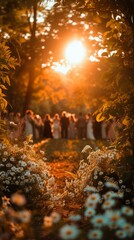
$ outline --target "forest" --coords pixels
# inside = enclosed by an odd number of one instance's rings
[[[134,236],[134,93],[134,0],[26,0],[5,0],[0,2],[0,239],[5,240],[20,239],[31,240],[63,240],[76,239],[80,240],[109,239],[120,239],[133,240]],[[45,130],[49,122],[51,135]],[[57,121],[60,135],[55,134]],[[66,119],[67,128],[63,129],[64,122],[63,115]],[[79,125],[82,117],[84,122],[84,128]],[[70,125],[74,127],[73,131]]]

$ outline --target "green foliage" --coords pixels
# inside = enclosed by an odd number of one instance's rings
[[[132,19],[134,16],[134,12],[131,11],[134,5],[133,1],[129,1],[126,7],[124,0],[122,4],[120,1],[107,1],[106,7],[109,13],[109,17],[106,22],[106,30],[103,35],[103,47],[106,51],[107,55],[103,56],[102,54],[102,60],[101,60],[106,68],[104,68],[103,81],[103,87],[107,93],[106,93],[103,101],[102,106],[97,113],[97,120],[100,121],[104,120],[108,120],[115,117],[122,123],[124,127],[120,137],[116,143],[118,147],[129,147],[133,148],[134,136],[134,113],[133,109],[134,95],[134,60],[133,62],[134,50],[133,40],[134,32],[134,25]],[[106,3],[106,1],[101,0],[100,4]]]
[[[5,93],[4,95],[3,90],[7,90],[6,85],[10,85],[9,75],[9,71],[12,69],[15,69],[16,61],[11,55],[11,52],[8,46],[7,46],[5,41],[2,41],[2,39],[0,39],[0,112],[1,112],[5,109],[7,105],[7,101],[5,99]]]
[[[6,128],[4,123],[2,119],[1,118],[1,114],[6,108],[8,103],[5,97],[6,97],[4,91],[7,90],[7,84],[9,87],[10,83],[9,74],[11,74],[11,69],[15,69],[16,63],[16,59],[11,56],[11,52],[8,46],[7,45],[5,40],[3,40],[0,36],[0,139],[2,139]]]

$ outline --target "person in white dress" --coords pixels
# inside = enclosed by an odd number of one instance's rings
[[[70,139],[74,139],[75,138],[76,126],[76,122],[74,117],[75,116],[71,114],[69,118],[69,122],[68,133],[68,138]]]
[[[33,112],[31,110],[27,110],[24,117],[24,136],[26,137],[30,135],[32,136],[33,139],[34,131],[33,127],[34,123]]]
[[[93,123],[91,114],[89,113],[87,116],[87,127],[86,131],[87,129],[86,134],[87,132],[86,136],[87,134],[87,139],[94,140],[95,140],[95,137],[93,131]]]
[[[60,119],[58,114],[55,114],[54,118],[53,119],[53,138],[55,139],[59,139],[61,136],[61,132]]]

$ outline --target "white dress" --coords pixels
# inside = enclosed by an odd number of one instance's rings
[[[59,139],[61,135],[61,132],[60,121],[56,119],[53,121],[53,138],[55,139]]]
[[[24,133],[25,137],[26,137],[30,135],[34,136],[33,135],[33,128],[32,124],[29,120],[27,116],[24,117],[25,127]]]
[[[87,123],[87,139],[94,140],[95,140],[94,134],[93,131],[93,127],[92,120],[89,119]]]

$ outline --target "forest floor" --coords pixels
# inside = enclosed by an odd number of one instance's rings
[[[55,178],[58,189],[58,190],[61,194],[65,186],[65,180],[68,179],[73,179],[76,173],[79,166],[79,162],[83,159],[83,155],[81,152],[83,148],[87,145],[89,145],[95,150],[105,145],[105,146],[109,144],[107,142],[102,140],[92,141],[85,139],[76,139],[72,140],[64,139],[50,139],[43,141],[41,146],[41,150],[45,151],[45,155],[47,159],[48,164],[51,168],[50,172]],[[78,209],[79,209],[79,203],[74,202],[76,203],[71,202],[70,206],[68,206],[68,209],[55,209],[59,211],[58,212],[62,211],[62,215],[64,211],[64,218],[67,214],[68,216],[68,211],[72,211]]]

